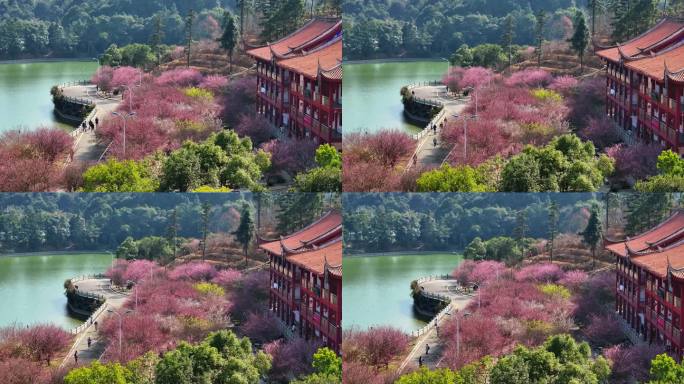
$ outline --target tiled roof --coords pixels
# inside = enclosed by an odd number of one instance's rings
[[[679,45],[663,51],[656,55],[627,62],[625,66],[635,71],[643,74],[647,76],[661,81],[664,80],[665,68],[667,65],[668,70],[672,72],[679,72],[684,70],[684,44]]]
[[[316,240],[329,238],[334,233],[341,233],[342,218],[339,212],[335,211],[330,211],[318,220],[306,227],[292,234],[275,241],[268,242],[260,245],[262,249],[273,254],[282,255],[282,245],[289,250],[295,251],[303,249],[312,244],[315,245]]]
[[[287,257],[287,260],[319,275],[323,275],[325,272],[325,268],[328,267],[329,272],[330,272],[341,277],[342,253],[342,243],[341,238],[337,238],[337,239],[319,248],[301,253],[295,254]]]
[[[684,268],[684,242],[680,242],[667,248],[654,251],[645,255],[637,256],[630,259],[635,264],[645,269],[661,278],[666,278],[668,270],[668,265],[674,269],[680,269]],[[680,272],[672,272],[681,278],[682,273]]]
[[[654,228],[644,233],[621,242],[617,242],[606,246],[607,249],[621,256],[628,256],[628,249],[632,253],[652,251],[657,250],[658,244],[663,244],[667,239],[670,243],[673,239],[675,234],[680,234],[684,239],[684,234],[681,233],[684,228],[684,211],[678,210],[666,220]]]
[[[278,56],[284,56],[288,54],[294,49],[305,46],[309,43],[318,39],[328,31],[339,26],[340,20],[317,18],[312,20],[296,31],[280,40],[274,43],[247,51],[248,54],[257,58],[269,61],[272,59],[274,53]]]
[[[621,53],[628,57],[634,56],[648,50],[662,41],[684,28],[684,22],[678,20],[665,18],[656,25],[641,35],[633,39],[618,46],[601,50],[595,53],[601,57],[615,62],[619,62],[621,58]]]
[[[342,66],[341,64],[331,69],[327,70],[321,72],[321,75],[325,78],[333,80],[342,80],[343,75],[343,71]]]
[[[303,53],[303,55],[283,60],[279,62],[280,66],[297,72],[303,74],[309,78],[316,79],[318,75],[319,68],[324,71],[329,70],[334,70],[341,64],[342,58],[342,37],[340,36],[329,43],[312,51]],[[341,79],[341,69],[339,73]]]

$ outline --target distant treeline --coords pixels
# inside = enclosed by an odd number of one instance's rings
[[[592,32],[599,31],[610,34],[613,41],[622,42],[645,31],[663,14],[678,16],[684,11],[684,3],[680,1],[624,0],[589,0],[585,1],[561,0],[344,0],[343,7],[345,23],[345,56],[350,59],[367,59],[393,57],[434,57],[449,58],[463,43],[473,47],[482,44],[512,44],[537,46],[540,34],[546,40],[566,41],[572,33],[574,15],[578,7],[585,13]]]
[[[552,231],[554,236],[562,234],[576,235],[585,230],[593,207],[597,208],[604,231],[609,227],[624,234],[631,235],[650,229],[671,214],[673,209],[682,208],[682,194],[652,193],[481,193],[350,193],[343,196],[345,253],[362,253],[423,250],[428,251],[465,251],[467,256],[474,259],[483,258],[511,261],[507,252],[501,253],[501,249],[513,249],[524,243],[528,249],[535,239],[549,239]],[[481,256],[467,255],[474,250],[468,248],[476,238],[482,239]]]
[[[235,230],[240,221],[240,211],[245,203],[249,204],[254,213],[261,207],[262,217],[270,219],[269,226],[283,233],[297,229],[309,223],[331,205],[338,205],[335,197],[324,199],[323,195],[293,194],[253,194],[249,193],[209,194],[157,194],[153,193],[135,194],[0,194],[0,253],[62,250],[115,250],[126,238],[141,239],[150,236],[167,237],[174,221],[177,237],[190,238],[201,238],[203,227],[203,206],[208,206],[208,233],[228,233]]]
[[[234,0],[156,0],[148,1],[90,0],[86,1],[62,0],[0,0],[0,59],[8,59],[20,57],[53,55],[57,57],[74,56],[96,56],[112,44],[123,45],[134,43],[149,43],[154,34],[161,30],[160,42],[167,44],[179,44],[185,40],[185,20],[191,8],[196,12],[195,31],[197,37],[205,37],[219,27],[215,20],[222,20],[222,7],[233,6]]]
[[[593,203],[599,203],[603,195],[586,193],[542,194],[510,194],[506,193],[484,194],[452,193],[448,194],[408,193],[391,193],[387,194],[346,194],[343,199],[346,252],[382,252],[407,250],[462,250],[476,237],[487,239],[499,236],[514,236],[515,228],[521,226],[520,221],[524,221],[525,232],[521,237],[532,238],[543,238],[547,236],[550,204],[555,201],[559,209],[558,231],[562,233],[577,233],[583,230],[589,215],[589,209]]]

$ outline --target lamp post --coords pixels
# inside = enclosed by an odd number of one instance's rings
[[[476,120],[478,115],[474,115],[469,117],[464,115],[463,119],[464,123],[464,164],[467,160],[467,130],[468,120]]]
[[[138,302],[138,294],[137,283],[133,281],[129,280],[127,281],[127,285],[133,284],[134,288],[135,309],[136,310],[137,310]]]
[[[456,333],[457,353],[457,359],[460,358],[460,316],[456,315]],[[465,312],[463,315],[464,318],[470,316],[470,312]]]
[[[450,60],[449,60],[445,58],[440,58],[441,60],[446,61],[448,66],[447,75],[447,79],[448,79],[450,74],[451,64]],[[447,88],[447,97],[448,95],[448,84],[446,84]]]
[[[114,265],[114,262],[115,256],[113,252],[109,251],[104,251],[109,254],[110,254],[111,258],[111,266],[113,269]]]
[[[123,121],[123,156],[125,160],[126,154],[126,124],[128,117],[132,117],[136,115],[136,113],[134,112],[129,112],[128,114],[124,114],[117,112],[113,112],[111,113],[115,116],[121,117]]]
[[[123,316],[119,311],[111,309],[106,310],[110,313],[116,314],[119,318],[119,359],[121,362],[122,358],[122,333],[123,335],[122,326]],[[128,310],[123,314],[127,314],[133,312],[130,310]]]

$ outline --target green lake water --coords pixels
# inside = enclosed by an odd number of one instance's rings
[[[16,323],[24,324],[43,323],[52,323],[68,329],[78,325],[83,322],[70,316],[67,310],[63,286],[65,280],[76,276],[101,273],[105,271],[111,264],[112,257],[108,254],[94,254],[46,254],[23,256],[0,256],[0,327]]]
[[[418,278],[433,275],[447,274],[453,271],[463,259],[461,255],[444,253],[440,254],[391,255],[385,256],[347,257],[343,259],[344,278],[343,285],[343,328],[357,327],[363,329],[378,325],[390,325],[408,332],[418,329],[425,325],[424,321],[418,318],[414,312],[410,295],[410,282]]]
[[[50,93],[52,86],[67,82],[85,80],[89,80],[98,68],[98,63],[94,61],[62,61],[58,62],[6,63],[0,63],[0,132],[18,128],[32,130],[42,126],[58,126],[68,129],[68,125],[61,124],[56,121],[53,111],[53,106]]]
[[[406,121],[403,114],[400,91],[403,86],[419,82],[440,80],[448,69],[447,61],[417,61],[413,62],[399,62],[348,64],[343,65],[344,76],[343,87],[344,100],[343,111],[345,132],[374,132],[384,128],[399,129],[413,133],[419,132],[422,127],[418,127]]]

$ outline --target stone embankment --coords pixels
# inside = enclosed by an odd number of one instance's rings
[[[444,161],[452,149],[441,141],[441,133],[442,129],[449,121],[458,119],[467,105],[469,98],[458,98],[451,95],[445,86],[438,83],[424,83],[420,84],[412,85],[407,86],[408,91],[412,93],[413,100],[418,103],[425,103],[429,106],[438,106],[442,109],[428,121],[424,129],[413,137],[417,142],[417,146],[414,153],[410,158],[405,170],[408,171],[414,166],[420,166],[426,168],[432,168],[440,166]]]
[[[420,295],[420,301],[426,302],[430,301],[436,304],[433,308],[443,308],[434,315],[429,323],[422,328],[411,333],[415,341],[414,345],[409,354],[403,361],[399,368],[400,373],[410,368],[417,368],[419,364],[419,358],[423,366],[433,369],[439,366],[444,345],[440,335],[440,328],[453,317],[457,315],[460,310],[464,310],[473,298],[472,294],[463,292],[458,281],[449,276],[431,276],[416,280],[417,286],[416,295]],[[430,316],[432,310],[423,308],[419,312]],[[426,346],[429,346],[429,353],[426,354]]]
[[[116,111],[121,102],[120,96],[109,96],[97,91],[97,87],[87,82],[82,81],[71,83],[63,84],[58,87],[67,100],[76,100],[80,103],[92,105],[94,109],[84,118],[85,123],[99,121],[99,124],[94,131],[88,127],[84,130],[79,124],[83,121],[78,121],[79,127],[71,133],[74,138],[74,153],[72,161],[83,162],[93,162],[102,160],[105,149],[97,142],[96,135],[97,128],[103,124],[107,119],[113,118],[112,112]]]
[[[80,326],[71,330],[75,337],[74,343],[62,361],[61,367],[69,365],[85,365],[95,360],[100,359],[106,348],[105,342],[101,335],[99,326],[105,318],[112,315],[108,310],[120,311],[129,296],[125,293],[113,290],[109,279],[101,276],[83,276],[71,280],[74,285],[78,287],[74,292],[75,297],[74,301],[100,303],[99,306],[82,307],[77,305],[74,306],[75,312],[85,316],[89,310],[92,310],[85,322]],[[78,362],[74,359],[75,352],[78,356]],[[73,308],[70,303],[69,308]],[[90,338],[90,346],[88,341]]]

